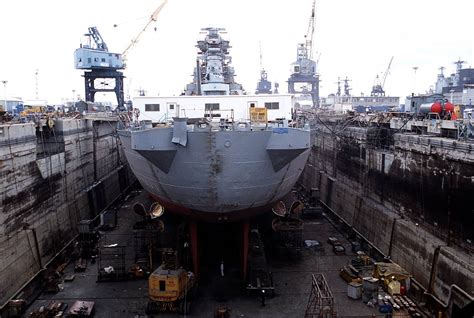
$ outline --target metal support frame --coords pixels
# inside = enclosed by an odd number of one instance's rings
[[[199,246],[198,227],[198,223],[195,221],[191,221],[189,225],[189,229],[191,241],[191,249],[193,265],[194,272],[196,279],[200,279],[199,255]]]
[[[97,282],[123,280],[128,278],[127,273],[125,261],[125,246],[119,245],[103,245],[99,248],[98,263],[98,275]],[[108,267],[112,267],[112,272],[109,273],[104,269]]]
[[[242,226],[242,237],[243,241],[242,256],[242,271],[243,281],[247,281],[248,263],[249,242],[250,225],[249,221],[245,221]]]
[[[334,309],[334,298],[330,289],[322,273],[312,274],[312,287],[308,303],[305,314],[305,318],[320,317],[337,317],[336,311]]]
[[[311,94],[314,108],[319,106],[319,75],[310,76],[292,75],[288,80],[288,92],[292,94]],[[307,91],[299,90],[297,91],[295,88],[295,83],[306,83],[311,85],[311,89]]]
[[[114,92],[116,96],[118,108],[119,110],[123,110],[125,108],[124,97],[124,89],[123,82],[124,76],[122,72],[115,70],[108,70],[94,69],[90,71],[84,72],[85,86],[85,96],[86,102],[95,102],[95,94],[98,92]],[[95,79],[111,79],[115,81],[115,84],[113,88],[99,88],[95,87]]]

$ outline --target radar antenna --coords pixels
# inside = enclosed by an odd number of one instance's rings
[[[466,64],[466,61],[462,61],[459,57],[458,61],[457,61],[453,63],[457,66],[456,70],[458,74],[459,72],[462,68],[462,66],[465,62]]]

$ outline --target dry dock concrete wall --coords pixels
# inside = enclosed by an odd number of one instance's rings
[[[79,119],[58,119],[52,128],[31,123],[25,124],[0,124],[0,304],[4,303],[17,290],[34,275],[77,234],[77,225],[81,220],[93,218],[124,192],[135,179],[128,165],[115,136],[115,122]]]
[[[474,296],[474,261],[473,257],[474,221],[474,145],[447,139],[396,133],[390,136],[390,132],[361,127],[349,127],[336,136],[330,126],[317,124],[312,131],[312,152],[302,178],[302,184],[308,188],[319,188],[321,201],[325,204],[350,226],[371,242],[385,255],[412,273],[414,277],[427,291],[443,302],[461,301],[452,295],[453,287]],[[377,143],[373,138],[374,134],[386,140]],[[459,308],[464,304],[458,303]]]

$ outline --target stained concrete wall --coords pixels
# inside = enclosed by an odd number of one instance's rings
[[[364,128],[347,129],[338,139],[324,127],[316,125],[312,138],[313,145],[311,155],[301,181],[306,188],[319,188],[322,201],[347,223],[377,247],[383,253],[413,274],[414,278],[441,300],[447,302],[451,286],[456,285],[474,297],[474,260],[472,256],[473,216],[473,204],[469,202],[474,192],[474,153],[469,146],[458,142],[455,146],[449,142],[442,143],[424,140],[412,141],[403,136],[394,138],[393,143],[381,149],[370,142],[370,129]],[[452,211],[448,225],[447,208],[457,211]],[[446,203],[449,188],[451,204]],[[450,230],[449,247],[447,237]],[[465,195],[467,190],[472,195]]]
[[[4,303],[8,298],[46,263],[70,240],[77,234],[76,224],[81,220],[92,218],[114,200],[134,181],[134,176],[128,166],[124,155],[114,136],[114,123],[86,120],[63,119],[57,120],[53,129],[45,127],[37,128],[34,124],[8,125],[0,126],[0,300],[0,304]]]

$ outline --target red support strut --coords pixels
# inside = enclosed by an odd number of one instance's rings
[[[242,248],[242,272],[243,280],[246,281],[247,275],[248,260],[249,244],[249,223],[250,222],[246,221],[243,224],[242,237],[243,241]]]
[[[189,226],[191,241],[191,249],[192,257],[194,272],[196,279],[199,279],[200,270],[199,267],[199,257],[198,250],[199,252],[198,243],[198,229],[197,222],[195,221],[191,221]]]

